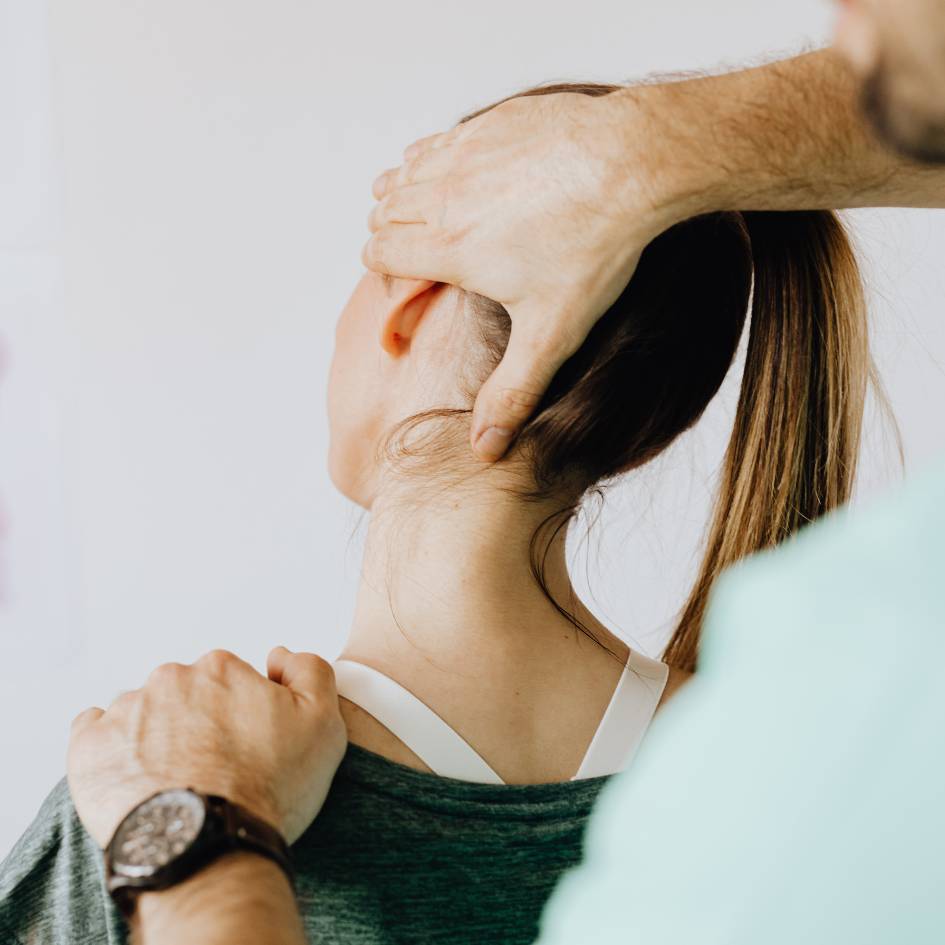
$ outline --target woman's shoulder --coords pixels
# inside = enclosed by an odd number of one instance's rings
[[[101,851],[83,827],[73,805],[67,782],[64,777],[46,797],[33,821],[0,865],[0,941],[81,941],[90,945],[97,945],[122,941],[122,929],[117,912],[104,892]]]

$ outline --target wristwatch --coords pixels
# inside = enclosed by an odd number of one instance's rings
[[[165,889],[182,881],[229,850],[242,849],[258,853],[276,862],[285,872],[294,887],[293,870],[288,846],[279,831],[240,806],[220,796],[204,794],[188,787],[160,791],[146,799],[128,813],[118,826],[105,851],[106,886],[125,918],[133,916],[138,893],[145,891]]]

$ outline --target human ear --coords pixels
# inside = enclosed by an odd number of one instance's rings
[[[433,281],[395,278],[389,283],[388,294],[384,302],[386,311],[381,321],[380,343],[382,348],[392,357],[397,358],[409,349],[410,341],[424,313],[435,297],[435,290],[440,284]]]

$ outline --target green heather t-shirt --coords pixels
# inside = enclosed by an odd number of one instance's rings
[[[531,943],[536,937],[541,911],[560,875],[579,860],[586,820],[605,779],[530,786],[497,786],[474,784],[417,772],[351,745],[321,814],[293,847],[299,904],[309,940],[317,945],[445,942],[469,945]],[[64,779],[45,800],[34,822],[0,866],[0,945],[114,945],[128,941],[125,926],[106,892],[101,852],[78,820]]]

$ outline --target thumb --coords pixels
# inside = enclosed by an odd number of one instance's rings
[[[479,391],[474,408],[471,432],[471,443],[478,458],[488,462],[497,460],[504,454],[521,427],[533,413],[558,369],[573,351],[563,338],[544,336],[539,338],[516,323],[513,315],[511,335],[503,358]],[[543,321],[547,322],[547,315],[543,315]]]
[[[267,660],[267,673],[270,680],[286,687],[296,695],[312,701],[327,697],[335,700],[337,696],[333,669],[330,663],[312,653],[294,653],[282,646],[278,646],[269,653]]]

